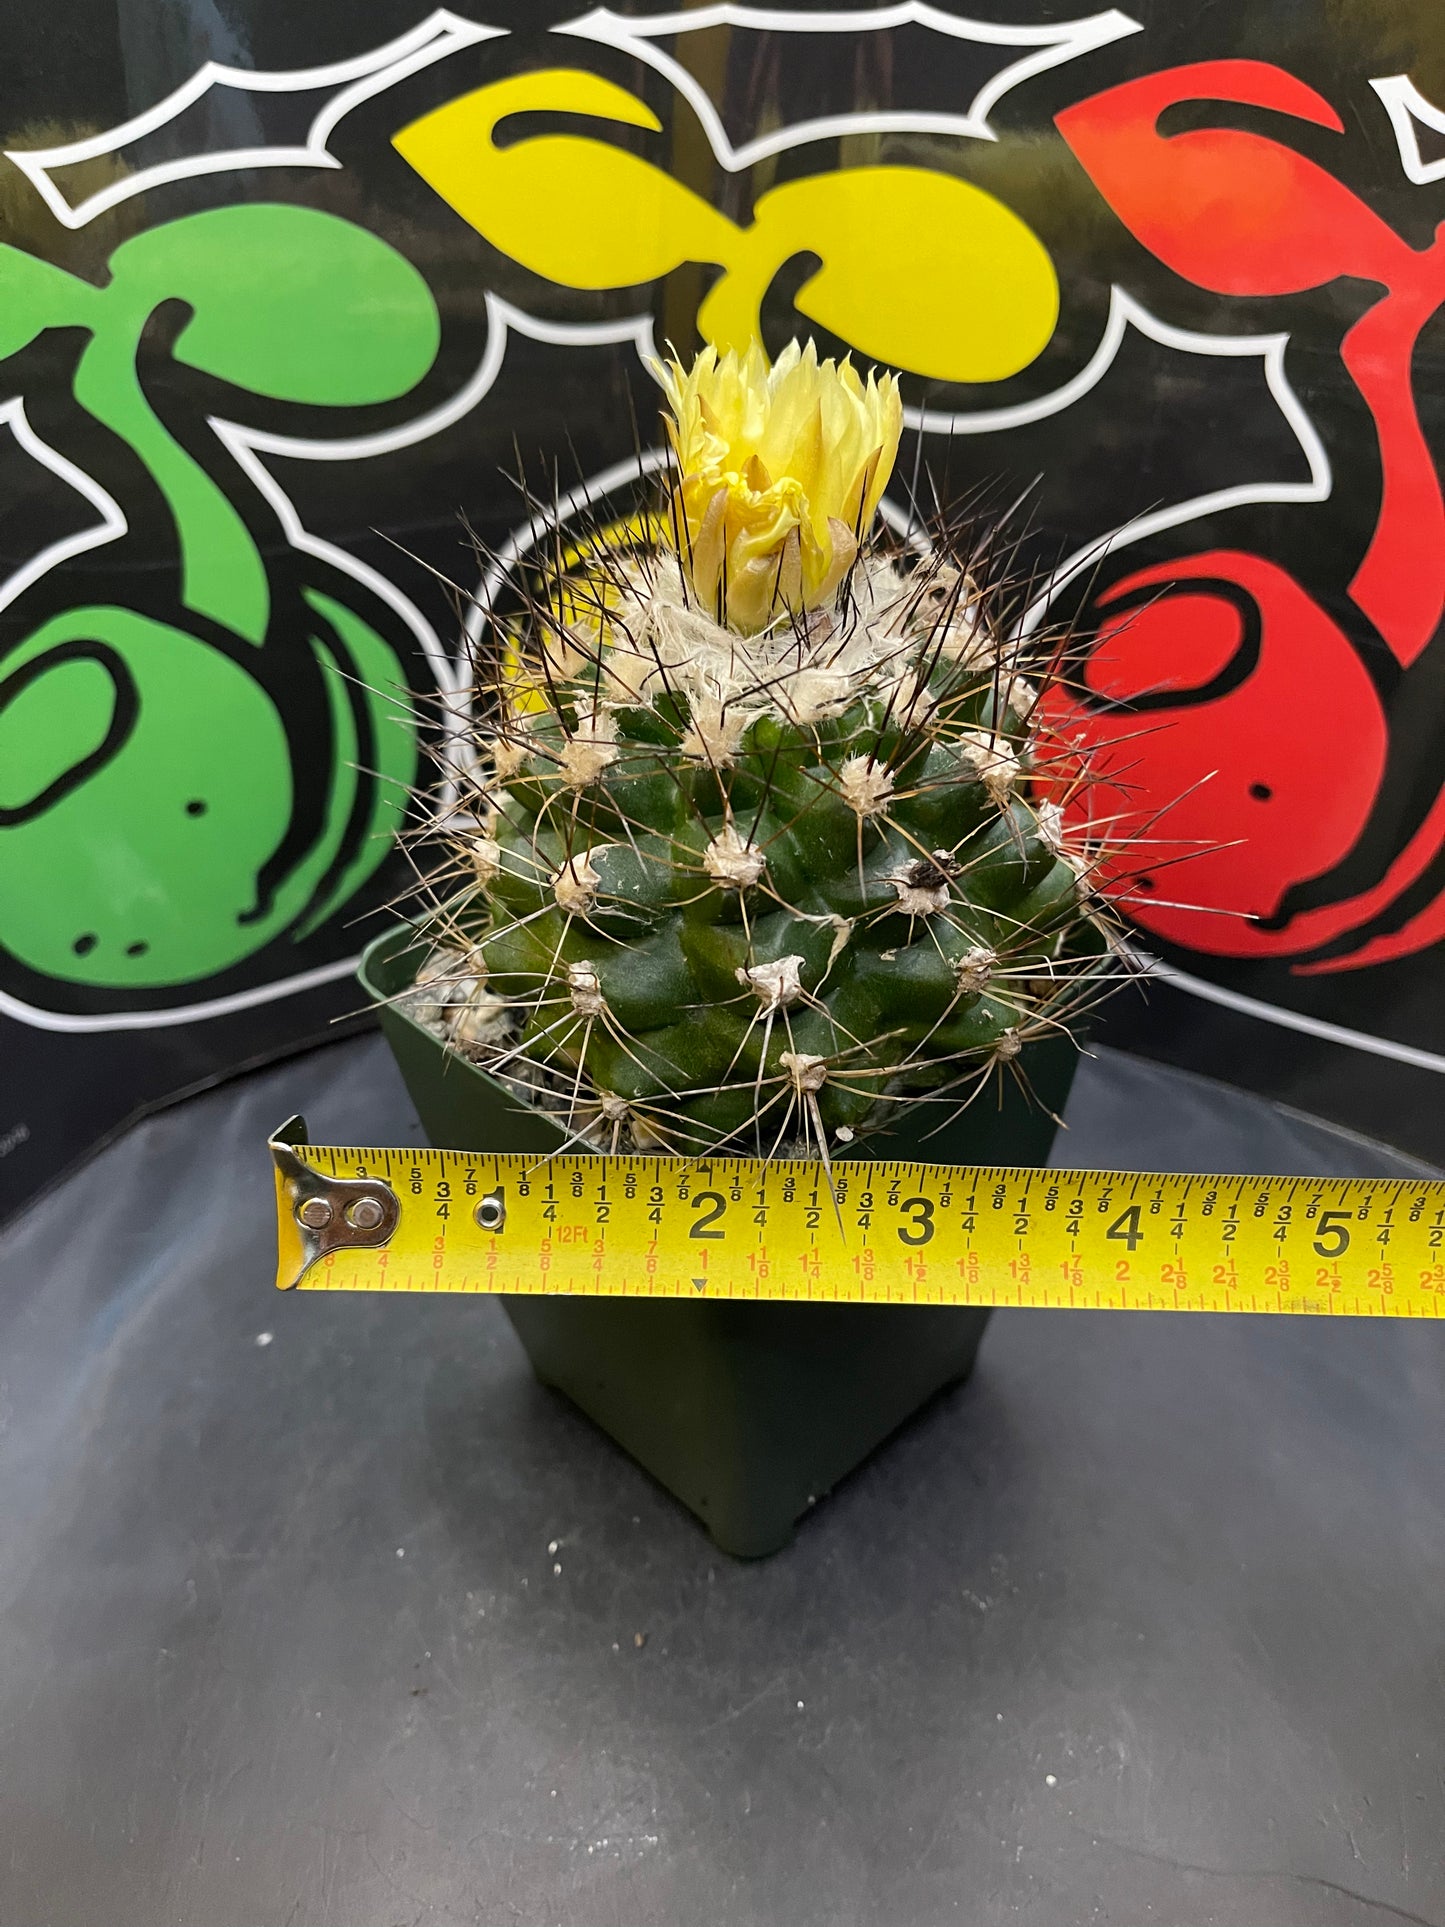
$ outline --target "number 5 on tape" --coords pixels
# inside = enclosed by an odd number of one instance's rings
[[[1432,1317],[1445,1316],[1445,1182],[1413,1179],[1318,1179],[966,1167],[856,1160],[825,1170],[816,1162],[583,1155],[533,1156],[309,1145],[302,1120],[293,1119],[272,1138],[278,1214],[278,1283],[282,1288],[668,1297]]]

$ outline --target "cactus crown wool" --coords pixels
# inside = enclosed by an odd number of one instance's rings
[[[1026,1077],[1027,1044],[1061,1032],[1097,994],[1107,939],[1087,884],[1097,853],[1073,847],[1063,830],[1061,758],[1045,753],[1033,724],[1038,688],[1016,670],[970,567],[937,545],[915,554],[875,522],[902,428],[897,385],[818,358],[810,343],[769,367],[757,349],[662,370],[675,464],[662,506],[621,532],[602,533],[550,570],[494,670],[479,676],[477,758],[445,829],[452,862],[437,879],[436,945],[411,1004],[461,1052],[563,1122],[574,1141],[607,1150],[822,1155],[891,1123],[902,1106],[935,1105],[939,1124],[1003,1077]]]

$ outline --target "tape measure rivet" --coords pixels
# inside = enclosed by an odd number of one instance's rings
[[[296,1215],[300,1223],[313,1230],[321,1230],[330,1225],[333,1215],[332,1205],[323,1197],[312,1197],[304,1201],[297,1207]]]
[[[346,1222],[354,1229],[362,1231],[374,1230],[381,1225],[384,1214],[382,1205],[377,1199],[370,1197],[360,1197],[347,1206],[345,1213]]]
[[[506,1210],[503,1191],[499,1189],[480,1200],[475,1209],[474,1217],[481,1230],[492,1232],[500,1231],[505,1226]]]

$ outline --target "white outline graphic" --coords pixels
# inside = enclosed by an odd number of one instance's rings
[[[119,504],[94,478],[45,442],[32,430],[21,397],[15,397],[0,407],[0,421],[7,423],[19,447],[87,500],[100,514],[99,524],[50,543],[0,586],[0,613],[36,582],[60,563],[112,541],[125,533],[128,525]]]
[[[664,76],[693,109],[722,167],[736,173],[767,157],[815,140],[864,132],[947,134],[992,141],[998,138],[986,118],[1006,93],[1033,76],[1141,30],[1142,25],[1116,8],[1075,21],[1036,26],[1002,25],[945,13],[921,0],[909,0],[873,9],[805,14],[789,9],[757,8],[722,0],[692,10],[641,17],[621,16],[602,6],[552,31],[610,46],[638,58]],[[655,37],[694,32],[720,25],[774,32],[864,34],[912,24],[977,44],[1036,49],[1001,70],[979,91],[963,114],[876,110],[828,116],[788,126],[733,147],[713,100],[684,66],[650,43]]]
[[[1445,113],[1420,93],[1407,74],[1371,79],[1369,84],[1384,105],[1396,140],[1404,173],[1414,185],[1427,185],[1445,178],[1445,157],[1428,162],[1421,155],[1417,130],[1418,123],[1445,137]]]
[[[343,165],[328,152],[327,142],[342,118],[359,104],[458,49],[507,35],[508,29],[477,25],[441,8],[403,36],[351,59],[312,68],[274,72],[239,69],[208,60],[179,88],[138,115],[98,135],[45,149],[7,150],[5,155],[29,178],[59,222],[73,230],[134,195],[175,182],[228,171],[286,166],[337,169]],[[343,87],[314,117],[304,145],[228,149],[190,156],[137,170],[72,206],[48,171],[118,152],[129,143],[160,129],[219,85],[253,93],[305,92],[330,85]]]
[[[159,1011],[133,1011],[96,1015],[75,1015],[30,1007],[0,989],[0,1012],[36,1029],[69,1034],[163,1028],[181,1023],[228,1015],[273,999],[252,990]],[[285,988],[275,994],[294,995],[347,977],[355,973],[359,959],[355,955],[276,982]],[[277,987],[268,984],[260,989],[272,993]]]
[[[1092,373],[1092,379],[1070,396],[1071,402],[1097,383],[1118,352],[1128,326],[1174,351],[1218,358],[1261,358],[1268,390],[1296,438],[1309,470],[1308,481],[1251,482],[1215,490],[1139,517],[1075,551],[1051,574],[1039,596],[1020,617],[1017,635],[1033,634],[1054,598],[1082,569],[1095,565],[1107,555],[1160,532],[1232,508],[1249,505],[1323,502],[1329,498],[1334,483],[1331,465],[1323,441],[1285,374],[1284,359],[1291,336],[1213,336],[1165,324],[1117,285],[1112,289],[1109,324],[1098,352],[1075,382]],[[1052,413],[1047,396],[1031,406],[1041,413]],[[970,432],[966,416],[955,422],[953,432]],[[1107,360],[1100,360],[1106,346],[1110,348]],[[1039,419],[1038,412],[1020,419]]]
[[[1186,973],[1149,953],[1131,947],[1131,953],[1151,977],[1196,998],[1246,1016],[1325,1041],[1435,1073],[1445,1074],[1445,1056],[1320,1019],[1284,1006],[1270,1004]]]

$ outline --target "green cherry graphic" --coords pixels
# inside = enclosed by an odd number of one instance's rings
[[[0,943],[27,969],[56,980],[124,991],[182,984],[226,970],[281,936],[306,937],[348,900],[388,853],[417,765],[415,731],[401,659],[371,618],[375,603],[339,568],[316,568],[302,589],[273,635],[277,591],[246,515],[204,465],[204,440],[183,447],[152,407],[137,371],[141,335],[160,304],[180,300],[190,310],[171,348],[176,361],[261,397],[313,406],[362,406],[406,394],[431,368],[440,338],[436,306],[423,278],[398,252],[361,228],[313,209],[260,204],[198,212],[129,239],[113,252],[108,285],[99,289],[12,247],[0,246],[0,360],[52,327],[86,330],[72,388],[77,404],[140,457],[173,523],[177,569],[175,620],[114,604],[76,607],[51,615],[0,656]],[[295,684],[303,669],[323,686],[330,748],[292,738],[281,692]],[[321,803],[298,834],[298,758],[326,754]],[[296,674],[263,674],[263,658],[285,649]]]
[[[40,629],[8,662],[0,692],[0,824],[0,895],[6,944],[29,967],[58,977],[110,984],[172,983],[222,968],[256,941],[245,917],[256,910],[255,877],[284,835],[292,800],[290,757],[281,719],[254,679],[216,650],[203,648],[187,633],[121,608],[71,610]],[[193,727],[197,716],[225,717],[222,735]]]

